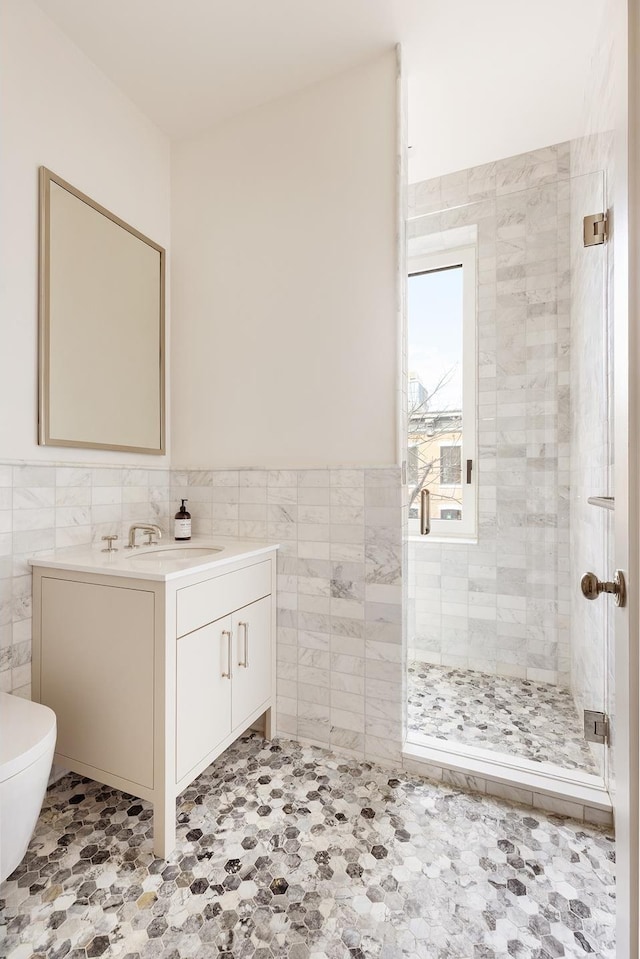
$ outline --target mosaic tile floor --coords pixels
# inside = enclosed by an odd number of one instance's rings
[[[607,832],[422,780],[291,743],[268,743],[252,736],[237,742],[180,797],[178,847],[168,863],[154,858],[151,851],[151,809],[147,803],[71,774],[50,789],[27,859],[0,890],[0,955],[18,959],[92,959],[99,956],[156,959],[254,957],[258,959],[480,959],[551,959],[555,957],[614,956],[614,842]]]
[[[541,762],[551,762],[566,768],[598,773],[588,744],[584,740],[582,726],[570,693],[566,688],[523,680],[505,678],[468,670],[447,668],[414,661],[408,665],[408,725],[410,730],[440,739],[479,746]]]

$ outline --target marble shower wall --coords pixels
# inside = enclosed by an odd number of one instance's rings
[[[428,662],[553,683],[568,684],[570,673],[569,630],[570,593],[569,570],[569,463],[570,265],[569,242],[570,204],[570,144],[564,143],[410,186],[409,255],[441,242],[451,246],[457,235],[464,244],[473,230],[478,248],[479,452],[479,528],[477,544],[418,540],[410,543],[409,578],[410,600],[409,655]]]
[[[0,690],[30,697],[31,675],[31,571],[27,561],[34,554],[56,548],[99,542],[102,535],[116,534],[125,539],[131,521],[157,522],[166,527],[169,504],[169,470],[131,467],[102,467],[53,462],[35,465],[0,461]]]
[[[365,469],[171,471],[171,502],[188,496],[194,534],[275,541],[281,545],[278,557],[277,667],[278,731],[287,736],[346,751],[356,756],[399,762],[402,737],[404,671],[402,633],[402,494],[400,468]]]

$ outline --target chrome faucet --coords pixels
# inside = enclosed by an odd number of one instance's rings
[[[158,540],[162,538],[162,530],[157,524],[132,524],[129,530],[129,541],[126,549],[133,549],[138,548],[136,541],[136,534],[138,530],[145,532],[148,537],[147,542],[143,545],[157,545]],[[159,539],[153,539],[154,535]]]

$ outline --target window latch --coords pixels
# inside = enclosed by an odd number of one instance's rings
[[[472,459],[466,459],[466,485],[470,485],[472,481],[472,477],[473,461]]]

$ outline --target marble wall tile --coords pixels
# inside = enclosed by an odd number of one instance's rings
[[[199,475],[186,471],[173,471],[170,484],[173,500],[190,497],[195,527],[201,522],[210,535],[226,535],[276,540],[282,545],[278,556],[278,726],[283,733],[344,750],[359,756],[386,760],[399,759],[402,736],[402,492],[399,468],[361,469],[341,469],[213,471],[210,484],[203,484]]]
[[[140,468],[82,467],[60,463],[34,464],[0,463],[0,690],[30,696],[31,630],[31,571],[27,561],[33,555],[50,549],[89,544],[104,535],[115,533],[124,541],[131,521],[160,522],[163,527],[168,528],[169,498],[169,471]]]

